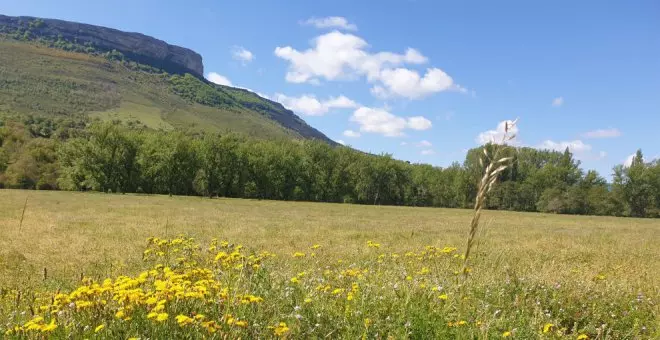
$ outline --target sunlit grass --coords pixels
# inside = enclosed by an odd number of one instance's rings
[[[92,281],[80,282],[81,275],[101,285],[107,277],[116,283],[120,274],[136,279],[159,264],[168,265],[179,276],[196,269],[207,269],[222,287],[238,289],[237,294],[249,294],[264,299],[253,309],[214,308],[210,302],[169,300],[164,307],[169,316],[163,323],[148,317],[153,306],[140,304],[130,328],[115,316],[121,305],[109,303],[93,315],[72,312],[56,319],[60,326],[51,333],[62,335],[75,331],[80,337],[93,335],[97,326],[104,325],[96,334],[111,338],[136,336],[156,338],[168,331],[198,337],[211,334],[192,313],[201,313],[219,325],[215,337],[268,337],[277,335],[300,337],[401,337],[444,338],[499,337],[507,335],[518,338],[557,337],[652,338],[657,334],[660,224],[654,220],[532,214],[485,211],[482,218],[483,228],[471,256],[468,286],[463,300],[457,290],[457,273],[462,269],[460,256],[472,213],[467,210],[391,207],[177,197],[0,190],[0,229],[4,236],[0,243],[0,284],[5,290],[0,327],[23,326],[37,314],[44,316],[38,327],[48,327],[51,317],[38,310],[59,290],[67,295]],[[181,233],[200,245],[197,264],[184,266],[166,250],[151,250],[143,260],[147,237],[174,238]],[[272,253],[257,270],[218,268],[215,259],[220,251],[230,254],[241,243],[241,255]],[[149,292],[157,275],[165,275],[164,267],[142,284]],[[26,195],[30,195],[22,227],[17,229]],[[228,240],[229,244],[208,250],[213,238]],[[228,315],[249,325],[245,327],[227,325]],[[176,318],[180,314],[195,321],[182,327]],[[44,297],[46,301],[30,301],[29,296]],[[24,297],[14,306],[19,290]],[[224,299],[215,292],[212,299]],[[67,321],[76,326],[66,328]]]

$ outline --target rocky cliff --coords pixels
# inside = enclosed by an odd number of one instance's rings
[[[13,17],[0,15],[0,31],[26,31],[35,36],[47,38],[53,40],[62,39],[84,45],[89,45],[99,50],[106,51],[117,50],[131,60],[165,70],[170,73],[190,73],[199,77],[203,77],[203,68],[202,57],[197,53],[189,49],[173,45],[146,35],[138,33],[124,32],[119,30],[98,26],[53,19],[45,19],[30,17]]]

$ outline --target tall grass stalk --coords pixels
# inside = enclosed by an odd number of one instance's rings
[[[499,174],[511,166],[513,157],[501,157],[502,150],[506,149],[506,144],[517,136],[512,131],[517,123],[517,119],[514,121],[506,121],[502,138],[498,143],[493,142],[494,150],[490,156],[487,146],[483,148],[483,154],[479,160],[482,167],[487,164],[482,177],[479,183],[477,194],[475,200],[474,211],[467,240],[463,261],[462,270],[464,283],[467,279],[469,271],[468,263],[472,248],[475,244],[477,232],[479,227],[483,206],[488,194],[496,183]]]

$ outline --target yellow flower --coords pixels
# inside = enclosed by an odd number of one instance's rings
[[[465,320],[461,320],[457,322],[456,325],[458,326],[462,326],[467,324],[467,322]]]
[[[448,298],[447,294],[442,294],[437,297],[441,300],[447,300]]]
[[[183,326],[188,325],[193,323],[194,321],[193,319],[185,315],[179,314],[181,315],[177,315],[175,319],[179,325],[179,326]]]
[[[304,301],[306,303],[311,303],[312,301],[312,299],[310,298],[305,298]]]
[[[310,248],[310,249],[314,249],[313,250],[321,248],[321,245],[317,244],[316,244],[311,247]]]
[[[513,334],[509,331],[506,331],[502,333],[502,337],[509,337]]]
[[[420,271],[419,274],[421,275],[425,275],[429,273],[430,273],[430,271],[427,267],[423,267]]]
[[[381,245],[379,243],[375,243],[375,242],[369,240],[368,242],[367,240],[367,246],[371,248],[380,248]]]
[[[292,256],[295,258],[299,258],[307,256],[305,255],[307,254],[300,252],[295,252]]]
[[[166,321],[168,319],[169,315],[166,313],[159,313],[156,317],[156,321],[161,322]]]
[[[290,279],[291,283],[297,284],[298,282],[299,284],[299,279],[296,277],[294,277]]]
[[[365,328],[366,326],[367,328],[372,324],[372,320],[368,318],[365,318],[364,321]]]
[[[590,338],[585,334],[580,334],[577,338],[577,340],[585,340]]]
[[[552,331],[553,327],[554,329],[554,324],[550,323],[546,323],[543,327],[543,333],[547,333],[551,331]]]
[[[41,326],[41,331],[44,332],[50,332],[54,330],[58,327],[55,323],[55,319],[51,319],[51,320],[49,323],[49,324]]]
[[[125,312],[122,310],[120,310],[116,312],[115,317],[120,318],[120,319],[124,317],[125,316]]]
[[[102,324],[98,326],[97,326],[94,331],[96,333],[97,333],[104,329],[106,327],[104,326],[106,325]]]
[[[274,334],[277,336],[282,336],[289,332],[290,330],[287,326],[287,324],[283,322],[280,322],[278,326],[274,328]]]
[[[244,328],[248,325],[246,321],[242,320],[238,321],[237,321],[233,324],[236,326]]]
[[[404,278],[408,281],[411,281],[413,279],[412,276],[406,276],[406,278]]]

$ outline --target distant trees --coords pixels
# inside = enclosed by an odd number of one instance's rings
[[[479,163],[480,147],[469,151],[463,164],[456,163],[446,168],[422,164],[411,164],[393,159],[390,155],[370,155],[345,147],[333,147],[320,141],[300,140],[259,140],[233,134],[207,134],[197,135],[178,132],[155,131],[112,123],[97,123],[85,128],[85,124],[69,120],[49,121],[30,117],[21,122],[14,120],[0,121],[0,187],[43,189],[92,190],[107,192],[138,192],[177,195],[191,195],[330,202],[467,208],[471,206],[477,191],[476,183],[486,164]],[[660,217],[660,161],[646,163],[640,150],[629,167],[616,166],[611,185],[595,171],[583,172],[571,153],[511,147],[503,150],[503,155],[514,157],[512,166],[500,174],[499,182],[484,204],[490,209],[545,212],[549,213]]]

